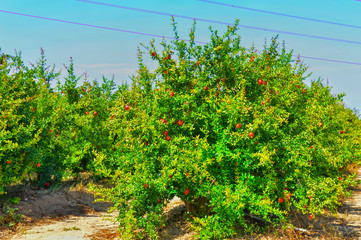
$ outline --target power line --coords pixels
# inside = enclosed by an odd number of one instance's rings
[[[98,2],[94,1],[86,0],[76,0],[76,1],[95,4],[100,5],[113,7],[126,9],[130,10],[156,14],[170,16],[174,16],[179,18],[190,19],[195,19],[199,21],[206,22],[214,23],[233,26],[235,24],[231,23],[218,21],[207,19],[190,17],[186,16],[167,13],[160,12],[134,8],[117,5]],[[361,42],[357,41],[350,40],[344,39],[333,38],[321,36],[306,34],[292,32],[273,29],[264,28],[251,26],[247,25],[238,25],[238,27],[246,28],[256,30],[272,32],[285,34],[290,35],[305,37],[325,40],[341,42],[361,45]]]
[[[211,20],[199,18],[190,17],[181,15],[166,13],[156,11],[141,9],[123,6],[112,4],[97,2],[93,1],[81,0],[76,0],[76,1],[88,3],[91,3],[99,5],[108,6],[112,7],[125,9],[135,11],[150,13],[167,16],[172,16],[180,18],[188,19],[192,20],[196,19],[195,20],[207,22],[220,24],[227,25],[233,25],[233,23],[221,22],[222,21]]]
[[[197,1],[205,2],[213,4],[225,6],[230,7],[237,8],[245,10],[253,11],[258,12],[270,14],[287,17],[294,18],[311,21],[323,23],[336,25],[361,29],[361,26],[352,25],[323,20],[311,18],[304,17],[287,14],[275,12],[264,10],[251,8],[239,6],[231,4],[222,3],[208,0],[199,0]]]
[[[138,32],[133,31],[125,30],[114,28],[107,27],[95,25],[87,24],[75,22],[63,20],[50,18],[32,15],[19,13],[2,10],[0,10],[0,12],[1,12],[18,15],[30,17],[47,20],[60,22],[78,25],[103,29],[116,31],[130,33],[136,34],[149,36],[154,37],[158,37],[162,38],[175,40],[175,38],[158,35]],[[195,43],[206,44],[205,42],[195,41],[194,40]],[[180,40],[189,41],[189,40],[180,39]]]
[[[316,60],[326,61],[333,62],[341,63],[350,64],[357,65],[361,65],[361,63],[351,62],[338,60],[328,59],[323,58],[311,57],[305,56],[293,55],[291,55],[295,57],[306,58]]]
[[[93,25],[75,22],[57,19],[49,18],[38,16],[32,15],[13,12],[2,10],[0,10],[0,12],[6,13],[23,16],[36,18],[40,19],[53,21],[72,24],[84,26],[97,28],[116,31],[130,33],[141,35],[156,37],[160,38],[169,39],[175,40],[175,38],[158,35],[132,31],[125,30],[114,28],[105,27],[96,25]],[[348,64],[361,65],[361,63],[351,62],[336,60],[321,58],[303,56],[299,56],[299,57],[313,59],[317,60],[333,62],[342,63]],[[206,44],[208,44],[206,42],[194,41],[195,43]],[[298,57],[298,56],[299,55],[294,55],[292,56]],[[185,39],[181,39],[179,40],[183,40]],[[190,40],[186,40],[184,41],[188,41]]]

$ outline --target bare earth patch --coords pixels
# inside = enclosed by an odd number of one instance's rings
[[[176,197],[165,207],[164,211],[167,217],[167,226],[160,231],[160,237],[165,240],[172,239],[182,240],[191,239],[195,235],[194,231],[190,230],[190,223],[185,220],[184,215],[186,211],[186,205],[180,198]]]
[[[117,224],[104,218],[109,218],[114,219],[117,215],[116,211],[110,214],[107,211],[111,205],[108,203],[93,203],[94,199],[94,195],[87,191],[81,184],[76,188],[64,185],[61,190],[55,191],[49,189],[33,190],[30,188],[26,188],[21,197],[21,201],[17,206],[18,212],[24,215],[22,222],[17,228],[15,232],[10,230],[0,231],[0,239],[29,240],[55,239],[116,239],[117,231]],[[94,238],[93,235],[98,236]]]
[[[361,184],[352,189],[353,194],[350,198],[345,200],[343,206],[339,208],[338,214],[338,218],[332,224],[338,231],[342,233],[343,237],[346,237],[356,239],[361,239]],[[356,179],[361,181],[361,168],[357,170],[357,175]]]

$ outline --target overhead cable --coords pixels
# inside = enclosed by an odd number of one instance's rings
[[[178,17],[179,18],[190,19],[194,19],[198,21],[214,23],[233,26],[234,24],[232,23],[213,20],[208,19],[191,17],[180,15],[173,14],[154,11],[142,9],[134,8],[123,6],[112,4],[98,2],[94,1],[86,0],[76,0],[76,1],[95,4],[100,5],[113,7],[131,10],[133,11],[137,11],[162,15]],[[238,27],[251,29],[256,30],[272,32],[285,34],[290,35],[319,39],[333,41],[355,44],[361,45],[361,42],[357,41],[350,40],[344,39],[333,38],[321,36],[307,34],[291,32],[287,31],[273,29],[258,27],[246,25],[240,25],[239,23]]]
[[[35,18],[59,22],[72,24],[84,26],[89,27],[98,28],[107,30],[111,30],[121,32],[131,33],[135,34],[148,36],[161,38],[165,39],[169,39],[176,40],[176,38],[168,37],[160,35],[138,32],[107,27],[76,22],[70,21],[51,18],[44,17],[26,14],[8,11],[2,10],[0,10],[0,12],[17,15]],[[326,61],[335,62],[348,64],[361,65],[361,63],[351,62],[336,60],[321,58],[302,56],[298,57]],[[194,41],[195,43],[206,44],[208,44],[206,42]],[[178,39],[181,40],[188,41],[190,40]],[[299,55],[292,55],[296,57]]]
[[[206,0],[199,0],[197,1],[205,2],[218,5],[236,8],[246,10],[257,12],[265,13],[270,14],[287,17],[294,18],[298,19],[311,21],[323,23],[328,24],[338,25],[340,26],[356,28],[361,29],[361,26],[359,26],[348,24],[341,23],[323,20],[305,17],[298,16],[287,14],[275,12],[264,10],[246,7],[238,6],[236,5],[223,3],[214,1]]]

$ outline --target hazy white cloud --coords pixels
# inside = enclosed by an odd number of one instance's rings
[[[86,71],[90,74],[92,73],[100,75],[114,75],[112,74],[121,75],[128,75],[135,74],[137,70],[137,68],[123,68],[117,69],[101,68],[102,69],[91,71]]]
[[[104,76],[109,77],[115,75],[116,78],[127,79],[129,75],[135,74],[138,69],[138,65],[136,64],[124,63],[95,63],[93,64],[80,64],[74,65],[75,71],[79,74],[86,72],[89,77],[89,79],[101,79],[103,75]]]
[[[88,69],[91,68],[122,68],[135,69],[137,65],[136,64],[122,63],[97,63],[93,64],[77,64],[76,67]]]

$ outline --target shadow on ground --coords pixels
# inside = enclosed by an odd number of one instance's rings
[[[9,205],[13,208],[17,208],[16,213],[23,215],[20,226],[23,227],[39,225],[61,220],[66,221],[71,217],[93,217],[107,212],[112,205],[111,203],[101,202],[94,202],[95,198],[93,193],[86,191],[82,181],[63,181],[61,187],[57,187],[45,189],[35,189],[34,187],[21,185],[14,185],[9,188],[7,196],[3,196],[3,200],[10,197],[12,198],[16,197],[20,198],[20,203],[15,205]],[[6,229],[4,226],[0,226],[0,239],[8,239],[18,230],[17,225]],[[0,201],[0,216],[5,216],[4,209],[4,201]]]

